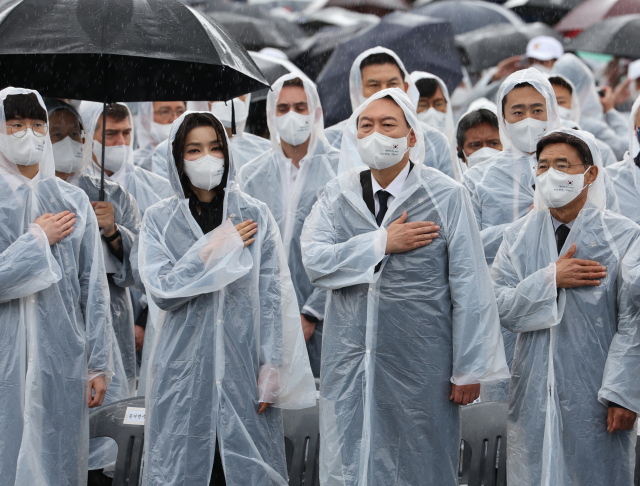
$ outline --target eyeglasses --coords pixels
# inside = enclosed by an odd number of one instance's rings
[[[184,114],[186,110],[182,109],[174,111],[169,109],[161,109],[153,112],[154,114],[159,116],[161,121],[166,123],[171,122],[173,117],[178,118]]]
[[[542,161],[537,164],[537,170],[546,170],[551,167],[561,172],[567,172],[571,167],[582,166],[584,167],[585,164],[570,164],[566,162],[561,161],[555,162],[550,163],[546,161]]]
[[[28,126],[23,123],[15,123],[10,126],[5,127],[10,129],[12,135],[17,138],[21,138],[25,136],[27,132],[27,129],[31,129],[34,135],[38,137],[44,137],[47,133],[48,127],[45,123],[37,122],[32,126]]]
[[[447,107],[447,103],[445,99],[439,99],[437,100],[436,100],[432,103],[428,101],[424,100],[426,101],[420,100],[419,103],[419,107],[428,109],[428,108],[432,107],[437,110],[441,111]]]

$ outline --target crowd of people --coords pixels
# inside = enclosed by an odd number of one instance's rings
[[[107,438],[89,439],[89,413],[99,407],[135,396],[145,397],[143,485],[288,485],[282,410],[315,407],[319,379],[320,481],[323,486],[458,484],[461,407],[480,401],[508,401],[507,473],[509,485],[633,485],[637,415],[640,403],[640,97],[627,117],[616,109],[611,90],[599,92],[590,68],[553,38],[533,39],[524,62],[507,60],[480,79],[463,104],[453,104],[445,82],[429,72],[407,72],[399,55],[381,46],[364,51],[352,64],[349,86],[353,115],[326,129],[316,84],[301,74],[284,75],[273,84],[265,102],[269,140],[244,132],[251,94],[231,101],[187,101],[107,104],[44,98],[27,87],[0,90],[0,119],[6,128],[0,140],[0,317],[0,383],[0,477],[5,485],[79,485],[113,475],[118,446]]]

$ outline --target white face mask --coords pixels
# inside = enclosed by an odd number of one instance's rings
[[[465,155],[466,161],[469,168],[470,168],[480,163],[490,159],[501,152],[497,150],[489,147],[484,147],[469,155]]]
[[[232,109],[231,105],[233,102],[235,113],[235,121],[236,125],[246,121],[248,114],[248,108],[244,102],[238,98],[235,98],[230,102],[216,101],[211,103],[211,107],[210,109],[211,113],[215,115],[226,128],[232,128]]]
[[[171,123],[167,124],[161,124],[154,122],[152,122],[150,134],[154,141],[158,144],[169,138],[171,128],[172,124]]]
[[[531,118],[527,118],[514,124],[506,122],[506,130],[512,140],[513,145],[520,150],[527,153],[531,153],[535,152],[538,140],[545,134],[548,126],[548,122]]]
[[[55,170],[59,172],[71,174],[80,171],[83,165],[83,144],[73,140],[68,136],[62,140],[52,145],[55,166]]]
[[[187,175],[190,181],[195,187],[206,190],[210,190],[220,185],[224,172],[225,167],[224,158],[218,158],[211,155],[207,155],[195,160],[183,160],[184,171]]]
[[[294,146],[302,144],[310,137],[312,125],[312,115],[302,115],[290,110],[289,112],[282,116],[276,117],[275,122],[278,133],[281,139],[287,143]]]
[[[550,168],[545,172],[537,177],[536,184],[536,190],[539,191],[540,196],[545,205],[550,208],[562,208],[574,200],[581,193],[584,188],[584,175],[590,170],[590,166],[583,174],[569,174]]]
[[[569,120],[573,121],[574,115],[573,110],[562,106],[558,106],[558,108],[559,114],[561,119],[565,120]]]
[[[373,169],[382,170],[390,167],[400,162],[409,149],[408,144],[408,137],[411,132],[406,137],[396,138],[392,138],[384,135],[378,132],[375,132],[365,138],[357,139],[357,150],[363,163]]]
[[[447,114],[439,111],[432,107],[429,108],[429,109],[417,114],[417,119],[425,123],[429,126],[436,129],[444,134],[445,130],[446,120]]]
[[[34,165],[40,163],[43,157],[46,135],[40,137],[35,135],[31,129],[27,127],[26,133],[22,138],[18,138],[12,135],[8,135],[4,134],[5,148],[5,155],[9,161],[17,165],[28,166]]]
[[[118,172],[124,165],[131,153],[131,147],[127,145],[119,145],[115,146],[109,146],[105,147],[105,154],[104,167],[105,169],[114,173]],[[96,156],[97,164],[100,167],[102,158],[102,145],[97,140],[93,140],[93,154]]]

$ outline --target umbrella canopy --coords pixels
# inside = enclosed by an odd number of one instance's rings
[[[574,38],[570,44],[571,50],[579,50],[607,54],[634,59],[640,58],[640,14],[634,14],[608,18],[590,27]]]
[[[218,99],[224,100],[263,88],[268,84],[246,51],[219,25],[199,12],[174,0],[15,0],[0,10],[0,86],[11,85],[36,89],[44,96],[90,100],[103,102]]]
[[[382,17],[394,11],[398,10],[402,11],[409,10],[409,3],[404,0],[316,0],[303,11],[307,14],[319,11],[324,8],[335,7],[340,7],[349,10],[365,14],[373,14]]]
[[[442,78],[450,91],[456,87],[462,78],[461,67],[456,51],[450,24],[444,20],[398,12],[383,18],[379,24],[363,31],[340,43],[336,48],[327,64],[317,79],[318,88],[323,107],[326,126],[330,126],[351,116],[351,105],[349,95],[349,74],[352,64],[358,55],[369,48],[380,46],[393,50],[402,60],[406,68],[410,72],[417,70],[430,72]]]
[[[295,48],[287,52],[289,59],[305,73],[310,78],[315,80],[329,60],[332,54],[338,45],[362,31],[365,27],[361,24],[349,27],[325,29],[304,40],[298,48]]]
[[[209,11],[208,15],[221,25],[248,50],[257,50],[267,47],[273,47],[281,49],[287,49],[297,45],[299,41],[306,36],[304,30],[298,26],[282,19],[271,18],[267,16],[261,18],[228,11]]]
[[[502,23],[516,25],[522,25],[523,23],[519,17],[509,10],[496,4],[478,0],[447,0],[426,4],[422,3],[422,6],[418,6],[421,2],[416,2],[416,7],[410,12],[424,15],[449,20],[454,34],[457,35],[475,30],[489,25]]]
[[[570,36],[589,27],[606,18],[630,14],[640,14],[640,0],[587,0],[568,13],[554,28],[558,31]]]
[[[504,24],[490,25],[484,28],[456,36],[455,41],[463,62],[469,72],[479,73],[484,69],[497,65],[502,60],[512,56],[525,54],[528,41],[537,36],[552,36],[563,42],[562,36],[546,24],[538,23],[529,24],[513,25]]]
[[[358,26],[362,27],[379,23],[380,19],[377,15],[364,14],[348,10],[338,7],[329,7],[314,13],[301,15],[297,21],[305,30],[312,31],[317,31],[324,27],[331,26],[345,28]]]
[[[550,25],[554,25],[571,10],[586,0],[508,0],[503,6],[512,10],[523,18],[526,22],[542,21]]]

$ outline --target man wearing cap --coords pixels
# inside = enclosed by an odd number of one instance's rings
[[[530,40],[527,46],[526,53],[526,57],[529,67],[532,67],[546,74],[550,74],[555,61],[561,57],[564,53],[563,45],[556,38],[548,36],[539,36]]]

